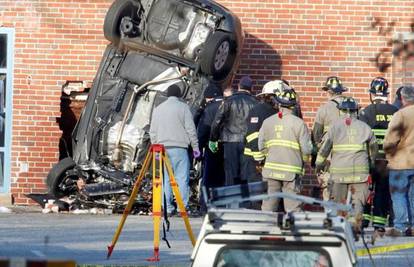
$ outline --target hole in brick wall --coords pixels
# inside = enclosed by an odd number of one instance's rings
[[[82,110],[85,105],[87,96],[89,92],[90,88],[86,86],[85,82],[79,81],[68,81],[62,86],[62,90],[60,108],[61,116],[57,120],[59,127],[62,132],[62,135],[59,141],[59,158],[60,160],[69,156],[71,157],[73,156],[72,149],[72,141],[71,136],[74,128],[80,116]]]

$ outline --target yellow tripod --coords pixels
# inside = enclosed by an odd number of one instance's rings
[[[146,260],[150,261],[159,261],[160,226],[162,213],[161,210],[162,188],[163,182],[163,166],[164,164],[168,173],[170,182],[181,216],[184,221],[188,235],[194,247],[195,243],[195,240],[186,210],[183,203],[180,192],[173,173],[171,165],[163,145],[155,144],[150,147],[149,151],[147,154],[137,179],[135,182],[131,195],[126,206],[111,243],[108,247],[108,251],[107,258],[109,259],[122,230],[127,217],[128,216],[135,201],[141,183],[152,162],[153,192],[153,208],[152,212],[153,216],[154,232],[154,256]]]

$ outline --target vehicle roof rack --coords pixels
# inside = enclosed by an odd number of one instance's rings
[[[220,187],[210,189],[210,199],[206,200],[206,204],[208,208],[226,207],[229,208],[240,208],[240,203],[258,201],[276,198],[285,198],[308,204],[315,205],[322,207],[326,213],[336,216],[339,210],[340,211],[351,213],[353,210],[351,205],[346,205],[330,201],[325,201],[310,197],[301,195],[280,192],[269,194],[267,194],[267,182],[263,181],[259,182],[247,183],[244,184]],[[205,187],[203,187],[204,195],[207,199],[207,193]]]

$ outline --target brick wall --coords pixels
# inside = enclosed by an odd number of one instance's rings
[[[361,0],[220,0],[219,2],[231,9],[241,18],[246,37],[239,74],[249,74],[257,81],[256,90],[268,80],[282,77],[290,81],[293,86],[300,93],[305,119],[310,125],[318,107],[326,98],[320,89],[327,76],[334,75],[340,76],[352,95],[360,99],[363,105],[368,104],[367,88],[372,78],[381,74],[394,83],[400,82],[399,72],[393,74],[391,67],[384,73],[379,72],[373,60],[384,47],[384,52],[378,57],[380,62],[392,62],[391,47],[386,45],[394,32],[409,32],[414,12],[414,2],[409,0],[370,1]],[[0,25],[16,28],[13,115],[12,170],[12,192],[18,205],[30,203],[22,194],[45,192],[44,180],[52,164],[58,160],[58,142],[61,135],[56,119],[60,114],[59,107],[62,84],[67,80],[79,80],[92,81],[106,43],[102,33],[103,19],[111,0],[0,0]],[[29,172],[21,173],[19,166],[23,163],[29,163]]]
[[[30,201],[22,194],[46,192],[44,180],[51,167],[58,160],[59,152],[58,145],[61,132],[55,118],[60,116],[60,103],[61,89],[66,80],[79,80],[92,81],[96,71],[107,41],[103,37],[102,28],[104,16],[111,1],[89,1],[49,0],[9,0],[0,2],[0,25],[7,27],[14,27],[16,32],[15,49],[15,61],[13,99],[13,124],[11,190],[17,204],[26,204]],[[29,172],[20,172],[20,164],[29,164]]]

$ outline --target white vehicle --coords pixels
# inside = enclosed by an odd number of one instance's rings
[[[342,217],[336,215],[338,210],[351,211],[351,207],[330,202],[319,201],[313,198],[282,193],[278,193],[271,195],[263,195],[244,198],[238,198],[233,195],[230,200],[220,200],[210,203],[210,208],[205,218],[191,257],[193,267],[208,267],[212,266],[223,267],[261,267],[265,266],[306,267],[324,266],[329,267],[356,266],[356,250],[351,225]],[[283,198],[292,198],[306,203],[322,205],[326,212],[292,212],[287,214],[243,209],[225,208],[217,208],[216,206],[227,205],[231,203],[264,199],[277,196]],[[233,185],[233,192],[238,190]]]

